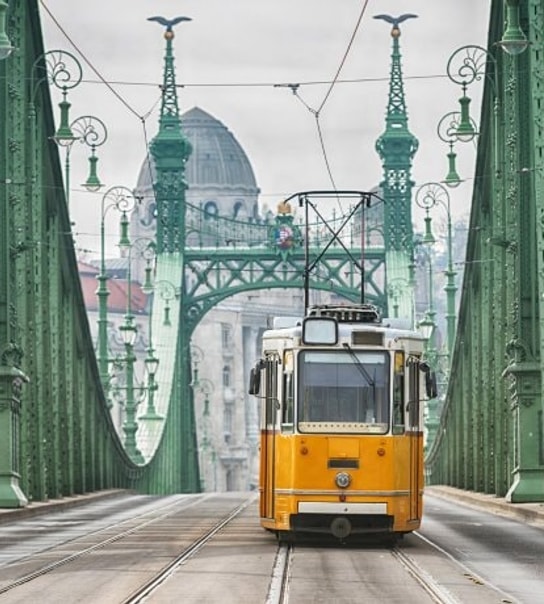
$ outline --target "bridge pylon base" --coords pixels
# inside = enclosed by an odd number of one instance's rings
[[[0,475],[0,508],[13,508],[24,507],[29,503],[19,486],[19,478],[15,476]]]
[[[19,450],[20,444],[19,429],[22,385],[29,380],[22,371],[12,366],[0,365],[0,507],[5,508],[25,507],[28,502],[19,485]]]
[[[514,474],[514,481],[506,496],[506,501],[513,503],[521,503],[544,502],[544,471],[540,469],[531,470],[525,469]]]

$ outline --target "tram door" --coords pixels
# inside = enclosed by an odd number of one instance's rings
[[[275,512],[274,499],[275,481],[275,469],[277,425],[278,399],[278,356],[267,357],[265,361],[265,382],[263,422],[264,426],[261,447],[261,474],[263,492],[260,503],[260,513],[262,518],[273,518]]]
[[[422,487],[420,483],[421,469],[422,460],[421,457],[421,443],[420,406],[420,374],[419,367],[417,362],[410,362],[408,366],[409,392],[409,416],[408,420],[409,424],[408,431],[409,429],[410,485],[410,520],[419,519],[421,514],[419,493]]]

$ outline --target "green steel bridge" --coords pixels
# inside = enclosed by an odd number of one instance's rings
[[[244,223],[217,218],[211,228],[196,208],[185,203],[184,165],[192,149],[181,128],[173,64],[173,23],[166,24],[163,93],[159,130],[149,149],[154,160],[157,231],[153,246],[157,282],[179,283],[179,293],[169,301],[175,338],[168,337],[152,313],[153,340],[169,360],[157,373],[156,410],[166,418],[147,427],[148,462],[139,455],[135,414],[127,418],[124,442],[119,438],[109,413],[108,349],[93,346],[80,283],[56,138],[71,135],[65,94],[61,124],[56,131],[49,87],[55,77],[68,77],[63,60],[43,47],[37,0],[0,1],[0,341],[0,506],[5,507],[114,487],[156,494],[199,491],[198,446],[191,383],[191,336],[201,318],[220,301],[240,292],[267,288],[330,289],[346,299],[372,301],[389,314],[409,317],[414,303],[414,255],[421,242],[414,235],[411,218],[412,182],[409,171],[419,143],[408,129],[402,78],[398,19],[391,18],[392,56],[390,87],[385,131],[375,144],[385,170],[379,193],[365,191],[303,192],[280,204],[274,219]],[[515,502],[544,501],[544,445],[540,316],[544,311],[544,146],[542,115],[544,107],[544,0],[492,0],[487,47],[465,46],[447,66],[448,75],[462,90],[460,110],[446,120],[442,137],[450,146],[450,169],[445,184],[457,183],[454,147],[477,137],[478,145],[466,263],[457,318],[451,252],[446,272],[448,363],[442,370],[447,387],[439,400],[430,401],[426,469],[428,481],[493,494]],[[348,201],[349,209],[332,219],[321,215],[317,200],[331,195]],[[484,80],[481,118],[469,117],[470,84]],[[442,184],[414,200],[427,210],[441,201]],[[132,354],[133,318],[128,311],[123,329],[128,359]],[[98,295],[100,309],[107,309],[107,276],[100,272]],[[131,202],[129,193],[112,190],[120,207]],[[291,206],[298,206],[306,216],[305,224],[295,222]],[[99,319],[99,333],[107,327],[103,313]],[[124,236],[129,220],[123,213]]]

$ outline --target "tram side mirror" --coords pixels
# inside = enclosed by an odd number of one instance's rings
[[[260,393],[261,373],[262,363],[258,362],[255,367],[250,370],[249,384],[249,388],[248,393],[252,395],[257,395]]]
[[[426,394],[428,399],[432,399],[438,396],[436,373],[432,370],[428,363],[422,361],[419,366],[420,370],[425,373],[425,380]]]
[[[433,370],[426,373],[425,380],[426,388],[426,392],[428,399],[435,399],[438,395],[437,383],[436,374]]]

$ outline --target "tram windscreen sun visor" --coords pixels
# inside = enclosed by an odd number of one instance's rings
[[[312,345],[335,345],[338,341],[338,323],[334,318],[318,317],[308,317],[303,320],[302,338],[303,344]]]

